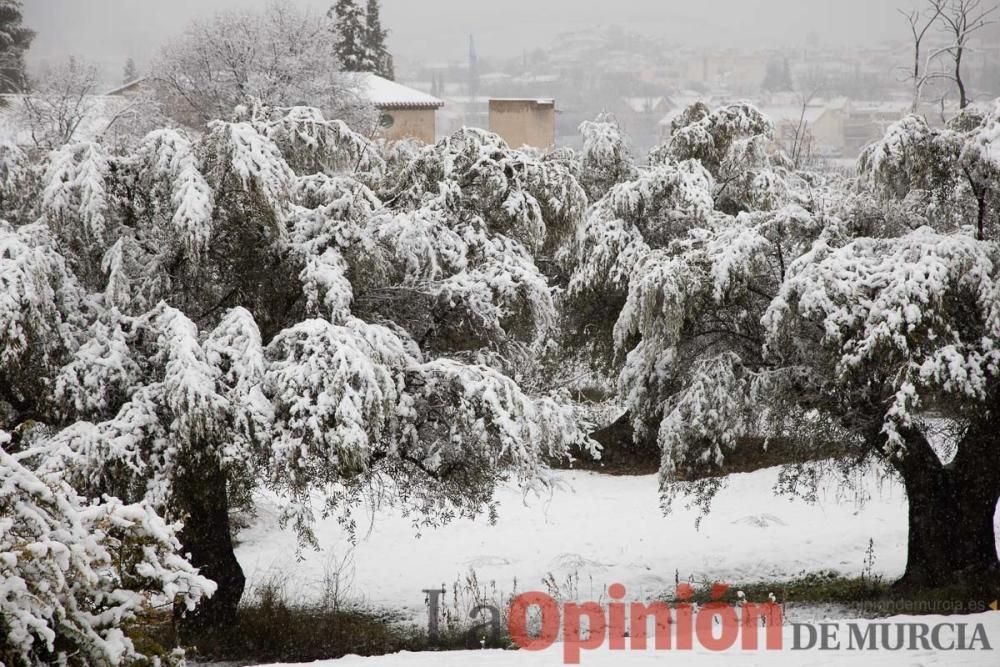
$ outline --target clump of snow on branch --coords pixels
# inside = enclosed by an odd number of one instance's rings
[[[347,275],[347,265],[340,253],[329,247],[322,255],[309,258],[305,267],[299,277],[306,297],[306,309],[314,315],[322,315],[336,323],[341,322],[350,315],[350,308],[353,297],[353,290]]]
[[[284,224],[287,213],[289,195],[295,176],[276,145],[269,139],[257,132],[251,124],[246,122],[227,123],[222,121],[213,121],[209,126],[208,144],[216,151],[212,157],[217,179],[232,172],[244,190],[257,193],[274,213],[279,227]]]
[[[201,173],[192,143],[173,130],[157,130],[146,136],[138,152],[140,157],[147,162],[151,178],[166,183],[169,190],[169,200],[173,209],[171,220],[184,245],[192,255],[197,255],[208,247],[212,234],[213,194],[210,187]]]
[[[287,109],[277,109],[272,111],[269,118],[256,123],[262,134],[273,141],[296,171],[303,174],[349,172],[359,171],[377,175],[385,170],[385,161],[381,156],[378,147],[372,140],[353,130],[344,121],[325,118],[320,110],[312,107],[294,107]]]
[[[275,422],[272,448],[276,468],[289,480],[285,484],[295,492],[302,493],[316,472],[332,481],[339,477],[350,477],[365,469],[373,451],[383,438],[388,441],[396,427],[396,409],[399,391],[397,374],[407,358],[401,345],[373,350],[368,341],[350,328],[319,320],[309,320],[282,332],[267,348],[268,365],[263,385],[274,406]]]
[[[48,169],[44,177],[45,187],[42,198],[42,207],[51,222],[58,225],[63,233],[72,236],[81,232],[99,241],[103,240],[106,224],[108,197],[105,182],[109,172],[110,163],[106,150],[102,145],[91,142],[68,144],[50,153]]]

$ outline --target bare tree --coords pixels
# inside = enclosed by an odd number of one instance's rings
[[[163,123],[164,118],[149,90],[138,90],[127,95],[100,95],[98,89],[100,78],[97,65],[74,57],[62,63],[44,70],[31,79],[31,90],[20,97],[19,122],[36,148],[49,151],[70,142],[84,140],[98,140],[117,145],[128,144]]]
[[[998,6],[984,6],[983,0],[938,0],[941,5],[939,20],[942,30],[948,35],[949,43],[945,50],[952,57],[953,69],[949,76],[956,84],[959,94],[960,108],[964,109],[969,105],[970,101],[962,72],[963,57],[970,46],[970,40],[973,34],[994,22],[991,17],[997,10]]]
[[[329,117],[341,118],[359,129],[374,118],[374,114],[364,112],[365,101],[358,89],[357,80],[342,75],[334,48],[336,35],[329,20],[325,16],[300,9],[286,0],[273,2],[260,12],[240,11],[221,12],[208,19],[192,22],[184,34],[168,43],[152,67],[152,78],[167,111],[182,123],[194,126],[213,119],[234,117],[234,109],[256,100],[270,106],[308,105],[320,108]]]
[[[913,97],[911,107],[911,112],[916,113],[919,108],[924,87],[934,74],[929,73],[930,62],[944,51],[940,49],[931,52],[923,66],[921,59],[924,40],[930,30],[938,21],[943,11],[945,0],[929,0],[927,8],[914,10],[907,12],[901,9],[899,11],[907,20],[912,34],[914,49],[913,67],[912,74],[908,79],[912,81],[913,91]]]
[[[826,84],[823,76],[818,70],[814,69],[804,75],[796,86],[796,97],[799,104],[800,114],[792,136],[788,154],[797,169],[812,159],[815,138],[811,130],[807,116],[809,108],[821,94]]]
[[[98,69],[95,65],[71,57],[66,62],[43,71],[32,83],[30,92],[21,97],[22,107],[21,112],[23,123],[36,147],[49,150],[62,145],[72,140],[86,119],[93,116],[95,103],[94,98],[99,79]]]

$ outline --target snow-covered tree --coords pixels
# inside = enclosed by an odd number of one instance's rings
[[[909,549],[904,583],[919,586],[944,586],[960,582],[976,583],[995,578],[999,570],[993,520],[1000,492],[1000,468],[996,457],[997,407],[1000,403],[1000,354],[994,342],[1000,332],[997,243],[962,234],[943,235],[924,227],[900,237],[888,239],[862,238],[837,246],[822,239],[790,267],[789,275],[762,321],[766,328],[768,357],[794,379],[795,400],[835,419],[852,433],[861,455],[877,457],[902,477],[909,502]],[[930,445],[933,432],[925,419],[930,410],[953,425],[951,457]]]
[[[364,42],[374,64],[373,72],[389,80],[395,79],[393,58],[387,47],[386,40],[389,31],[382,27],[381,16],[381,5],[380,0],[368,0],[365,15],[365,37]]]
[[[878,460],[902,476],[910,502],[910,543],[906,583],[937,586],[994,573],[997,566],[992,517],[1000,491],[989,432],[996,429],[990,407],[998,401],[998,363],[992,341],[997,333],[996,246],[964,235],[943,236],[925,228],[899,238],[850,240],[837,219],[819,220],[803,212],[798,215],[741,216],[735,227],[702,232],[662,253],[655,251],[643,259],[616,329],[616,343],[629,353],[620,379],[638,436],[652,431],[663,453],[662,478],[669,497],[675,479],[709,474],[747,436],[792,437],[813,444],[836,438],[856,448],[860,457]],[[929,434],[922,420],[928,408],[957,425],[957,454],[947,467],[928,443]]]
[[[706,505],[719,486],[718,472],[732,451],[778,438],[795,441],[804,461],[828,440],[855,451],[854,460],[875,462],[902,477],[910,502],[910,537],[905,584],[939,586],[997,576],[998,565],[992,519],[1000,493],[1000,466],[995,465],[996,406],[1000,397],[1000,365],[994,344],[1000,325],[997,242],[978,233],[976,204],[951,213],[950,224],[933,229],[895,203],[899,193],[922,187],[946,189],[934,169],[962,173],[964,164],[990,167],[995,121],[964,116],[935,136],[913,117],[896,127],[862,159],[862,176],[855,185],[813,174],[781,174],[774,198],[733,215],[718,210],[721,193],[708,174],[686,199],[704,202],[700,207],[678,205],[686,200],[666,199],[669,216],[647,218],[656,191],[641,182],[610,194],[592,208],[577,242],[583,244],[570,292],[611,294],[628,287],[614,330],[614,347],[623,359],[618,380],[635,441],[654,442],[661,452],[661,483],[668,503],[682,487],[695,491],[694,501]],[[678,133],[685,140],[674,145],[662,169],[677,169],[670,159],[693,157],[686,171],[693,175],[706,154],[712,176],[723,173],[718,141],[705,126],[712,113],[702,111]],[[951,425],[953,457],[945,457],[929,445],[928,411]],[[923,151],[946,144],[950,159],[928,157]],[[757,158],[742,163],[750,172],[761,168]],[[887,221],[893,215],[915,226]],[[612,209],[616,198],[631,206]]]
[[[730,104],[713,110],[701,103],[695,103],[672,121],[671,134],[668,140],[651,151],[650,162],[656,164],[673,161],[697,160],[714,178],[713,196],[717,209],[730,214],[767,207],[780,207],[790,194],[784,184],[797,178],[789,171],[790,160],[786,156],[769,154],[767,150],[773,134],[773,124],[757,108],[747,103]]]
[[[55,250],[52,236],[44,226],[35,224],[12,228],[8,223],[0,223],[0,255],[4,260],[0,265],[0,351],[0,400],[21,416],[20,421],[35,420],[42,414],[45,385],[44,378],[74,344],[73,330],[86,310],[85,295],[63,257]]]
[[[366,27],[364,10],[358,5],[357,0],[337,0],[329,10],[327,16],[335,22],[333,28],[335,37],[334,52],[344,71],[351,72],[361,72],[376,71],[377,64],[372,58],[372,54],[367,44],[368,35]]]
[[[949,77],[955,84],[959,94],[959,105],[961,109],[967,108],[971,101],[966,80],[963,75],[963,61],[969,51],[974,49],[973,41],[977,33],[995,22],[998,6],[990,3],[983,4],[983,0],[931,0],[930,5],[939,10],[935,19],[946,36],[948,44],[944,51],[950,60],[951,72]]]
[[[21,207],[30,203],[37,189],[36,183],[39,176],[39,169],[29,158],[28,153],[14,143],[0,143],[0,219],[15,219],[20,217]]]
[[[176,527],[167,524],[146,504],[127,505],[112,497],[89,503],[63,480],[39,478],[22,460],[30,451],[17,456],[6,451],[12,435],[0,429],[0,663],[13,666],[130,664],[146,656],[127,634],[128,628],[152,616],[157,605],[180,604],[192,609],[203,596],[212,594],[216,585],[196,572],[177,552]]]
[[[753,156],[756,146],[768,140],[773,132],[772,123],[758,109],[747,103],[727,105],[714,110],[699,102],[691,106],[673,120],[669,139],[662,145],[654,149],[650,160],[655,163],[671,159],[678,161],[697,159],[715,178],[722,178],[726,162],[734,162],[739,166],[739,157]]]
[[[367,129],[374,112],[353,81],[341,75],[335,36],[326,17],[297,7],[286,0],[275,0],[259,12],[235,11],[220,12],[208,19],[191,22],[184,34],[167,43],[152,66],[151,75],[167,112],[183,124],[198,127],[213,119],[232,120],[255,100],[270,106],[308,105],[322,109],[326,115],[350,122],[352,126]]]
[[[99,75],[96,65],[71,57],[65,62],[47,69],[32,81],[31,91],[20,100],[17,110],[35,145],[43,150],[50,150],[73,140],[76,136],[81,124],[94,114],[95,108],[94,96],[98,85]]]
[[[153,128],[162,126],[165,119],[154,97],[148,89],[140,89],[126,96],[101,96],[97,94],[101,79],[98,67],[93,63],[72,57],[63,62],[43,68],[31,79],[31,90],[11,101],[12,114],[36,148],[49,151],[68,143],[85,139],[101,141],[106,144],[135,142]]]
[[[639,173],[634,179],[615,185],[606,196],[591,207],[576,235],[573,269],[567,289],[568,310],[571,320],[569,331],[578,331],[591,351],[593,361],[599,364],[614,356],[611,346],[611,329],[626,300],[629,283],[637,270],[638,263],[652,247],[664,245],[695,227],[703,226],[713,214],[712,178],[701,165],[693,161],[660,165]]]
[[[21,93],[27,86],[24,56],[35,36],[35,32],[23,25],[23,0],[0,0],[0,93]]]
[[[466,130],[405,160],[313,109],[252,107],[241,122],[214,121],[193,140],[171,129],[152,132],[133,149],[113,150],[96,143],[68,144],[47,156],[43,187],[28,216],[0,230],[0,278],[0,413],[9,415],[10,432],[47,452],[38,465],[39,474],[60,478],[90,498],[110,494],[127,503],[147,503],[170,521],[184,522],[178,538],[200,571],[220,587],[193,619],[216,624],[231,618],[245,583],[233,551],[229,509],[247,503],[254,488],[269,486],[288,500],[284,516],[308,543],[316,496],[348,522],[351,507],[373,490],[414,510],[424,523],[484,510],[498,481],[513,476],[529,487],[546,483],[544,461],[590,443],[573,407],[528,391],[524,363],[555,327],[554,293],[535,258],[572,233],[587,198],[566,166],[512,150],[493,134]]]
[[[133,57],[128,57],[123,69],[122,80],[122,84],[129,84],[135,82],[139,77],[139,72]]]
[[[889,216],[911,228],[927,225],[946,232],[965,228],[981,239],[997,239],[1000,232],[1000,189],[997,185],[1000,163],[996,146],[1000,138],[1000,105],[994,102],[985,114],[970,107],[951,120],[944,129],[931,128],[921,116],[909,115],[891,126],[884,137],[867,148],[859,160],[861,185],[887,205]]]
[[[723,451],[743,435],[776,435],[759,424],[763,388],[773,379],[764,356],[765,339],[760,321],[786,275],[789,262],[808,250],[814,241],[837,223],[793,205],[777,211],[744,213],[734,218],[721,217],[662,248],[651,250],[638,261],[628,288],[628,297],[615,326],[614,337],[618,353],[627,353],[619,380],[638,440],[654,439],[662,451],[662,478],[668,482],[680,471],[687,476],[702,474],[721,463]],[[774,419],[797,416],[794,411],[777,410]]]
[[[598,201],[614,185],[633,178],[636,170],[628,141],[616,119],[611,114],[600,114],[595,121],[584,121],[578,129],[583,136],[583,147],[581,157],[581,174],[580,179],[591,201]]]

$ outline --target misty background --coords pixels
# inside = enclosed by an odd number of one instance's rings
[[[746,99],[774,121],[776,141],[790,151],[808,134],[808,158],[853,160],[864,145],[882,136],[887,126],[912,109],[913,36],[903,12],[927,8],[927,0],[381,0],[381,25],[389,31],[387,46],[394,60],[395,81],[444,101],[434,120],[436,136],[446,136],[463,127],[489,127],[489,100],[499,98],[555,100],[555,146],[580,147],[580,124],[603,113],[614,117],[640,155],[662,142],[677,114],[698,100],[714,107]],[[165,44],[180,37],[191,22],[227,10],[262,11],[272,0],[26,0],[24,20],[38,34],[28,53],[28,68],[38,74],[72,56],[98,67],[101,91],[110,91],[147,73]],[[994,20],[973,35],[963,53],[963,76],[972,101],[982,103],[1000,96],[1000,23]],[[919,112],[938,125],[958,111],[959,102],[943,46],[950,39],[938,21],[923,42],[924,54],[936,48],[939,56],[927,66],[929,78],[917,96]],[[283,0],[322,16],[336,0]]]
[[[917,0],[596,0],[383,0],[383,22],[390,30],[389,45],[403,68],[415,61],[463,59],[468,51],[468,35],[474,35],[479,53],[485,57],[509,57],[541,47],[561,33],[613,24],[680,45],[720,49],[761,45],[784,48],[864,44],[908,38],[908,29],[897,9],[917,5]],[[26,0],[25,23],[39,32],[28,55],[30,64],[36,67],[71,55],[86,57],[117,75],[122,63],[131,56],[143,68],[167,39],[183,30],[188,21],[222,9],[263,7],[269,0]],[[296,0],[296,4],[324,12],[333,0]]]

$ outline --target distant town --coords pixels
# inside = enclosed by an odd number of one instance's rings
[[[545,105],[554,103],[553,145],[578,148],[581,141],[577,126],[603,112],[612,113],[630,138],[636,154],[643,155],[669,135],[671,120],[693,102],[701,100],[711,107],[743,99],[753,102],[775,123],[775,141],[790,154],[797,142],[815,159],[856,158],[862,146],[882,136],[887,126],[911,110],[913,45],[902,39],[864,48],[832,47],[711,51],[662,43],[654,38],[612,26],[561,35],[550,44],[515,58],[483,58],[478,55],[475,37],[470,35],[466,61],[413,63],[398,70],[396,80],[444,101],[436,117],[436,136],[445,136],[464,126],[490,127],[490,100],[520,99],[542,102],[532,111],[541,122],[546,122]],[[964,63],[967,77],[979,100],[988,101],[1000,94],[1000,31],[990,25]],[[932,124],[952,115],[959,109],[950,80],[930,80],[919,110]],[[901,33],[906,33],[905,17],[900,17]]]

